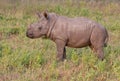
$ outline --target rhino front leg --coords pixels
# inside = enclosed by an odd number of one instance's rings
[[[64,51],[63,58],[66,59],[66,48],[64,46]]]
[[[57,40],[55,41],[57,48],[57,61],[63,61],[66,57],[66,51],[65,47],[66,43],[62,40]]]

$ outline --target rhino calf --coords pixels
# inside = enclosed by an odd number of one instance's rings
[[[46,37],[50,39],[56,43],[57,51],[57,60],[64,60],[66,57],[66,46],[75,48],[79,48],[89,46],[95,53],[99,59],[103,60],[104,58],[104,53],[103,48],[106,44],[108,40],[108,35],[107,31],[103,26],[96,22],[88,19],[86,18],[81,17],[73,18],[69,18],[65,16],[61,16],[54,13],[43,12],[38,14],[39,20],[38,22],[32,24],[27,28],[27,32],[26,33],[27,37],[32,38]]]

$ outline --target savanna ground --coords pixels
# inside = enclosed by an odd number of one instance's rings
[[[120,81],[120,1],[114,0],[99,0],[101,1],[93,0],[80,1],[78,0],[50,0],[16,0],[0,0],[0,81]],[[92,52],[88,47],[78,49],[72,48],[67,48],[67,58],[68,59],[63,62],[56,62],[56,48],[54,43],[47,39],[37,39],[33,40],[26,37],[26,29],[29,24],[38,20],[37,16],[35,14],[39,11],[43,11],[47,9],[50,12],[54,12],[58,14],[67,16],[72,17],[83,16],[89,18],[98,22],[105,26],[109,33],[109,39],[108,46],[104,49],[105,51],[105,59],[102,61],[98,60]]]

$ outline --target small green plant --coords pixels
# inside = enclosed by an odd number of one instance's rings
[[[71,58],[72,62],[76,64],[77,65],[79,65],[80,60],[80,56],[74,52],[72,52],[72,54]]]
[[[81,14],[81,16],[87,16],[85,17],[89,16],[90,12],[89,13],[89,9],[85,8],[82,8],[80,12]]]
[[[21,65],[22,65],[28,68],[30,65],[30,54],[27,54],[27,55],[23,57],[24,58],[20,60],[22,60]]]
[[[43,56],[41,55],[43,54],[38,54],[36,58],[36,63],[40,64],[38,65],[43,65],[45,62],[45,60]]]

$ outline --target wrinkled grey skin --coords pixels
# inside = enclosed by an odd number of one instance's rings
[[[81,17],[73,18],[69,18],[64,16],[60,16],[54,13],[49,13],[45,12],[43,13],[38,15],[40,19],[38,22],[31,24],[28,28],[26,33],[27,37],[34,39],[34,38],[38,38],[43,37],[43,36],[48,38],[55,42],[57,47],[57,60],[64,60],[66,57],[66,50],[65,48],[66,46],[75,48],[79,48],[89,46],[95,53],[99,59],[103,60],[104,58],[104,53],[103,48],[106,44],[108,40],[108,35],[107,31],[103,26],[96,22],[88,19],[86,18]]]

